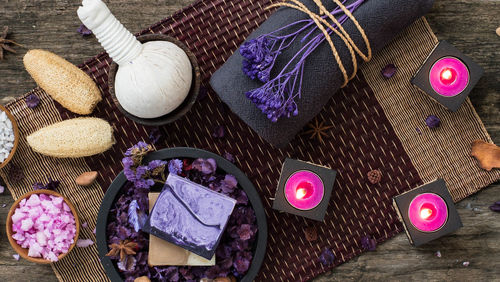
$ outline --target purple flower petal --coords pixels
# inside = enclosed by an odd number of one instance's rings
[[[26,105],[30,108],[32,109],[36,107],[37,107],[40,102],[40,101],[39,97],[35,94],[31,94],[25,98]]]
[[[239,236],[240,239],[244,241],[248,240],[252,237],[253,233],[251,225],[247,224],[242,224],[239,228],[237,232]]]
[[[216,127],[215,128],[213,132],[212,135],[214,138],[223,138],[225,135],[225,130],[224,126],[220,125]]]
[[[83,37],[84,35],[84,37],[92,34],[92,31],[89,29],[83,24],[82,24],[78,27],[77,32],[80,33]]]
[[[76,246],[81,248],[85,248],[90,246],[94,244],[94,242],[90,239],[78,239],[76,243]]]
[[[156,127],[150,131],[148,137],[151,144],[156,144],[163,136],[160,129],[157,127]]]
[[[489,209],[495,212],[500,212],[500,202],[496,202],[488,208],[491,208]]]
[[[326,266],[330,265],[334,262],[335,258],[335,256],[331,249],[329,248],[325,248],[322,252],[319,258],[320,262],[324,265]]]
[[[381,71],[382,75],[387,79],[388,79],[394,76],[397,70],[396,66],[393,64],[387,64]]]
[[[88,222],[83,222],[81,225],[82,228],[87,228],[88,226]]]
[[[369,236],[365,236],[361,238],[361,245],[365,250],[374,251],[376,250],[377,242],[375,239]]]
[[[225,152],[223,156],[225,159],[232,163],[236,163],[234,162],[236,161],[234,155],[228,152]]]
[[[5,190],[5,187],[1,185],[0,186],[0,194],[3,194]]]
[[[44,185],[43,183],[37,183],[33,184],[33,190],[40,190],[44,189],[49,190],[56,190],[58,187],[60,183],[60,181],[54,180],[52,180],[49,176],[48,183]]]
[[[202,86],[200,86],[200,89],[198,95],[197,100],[200,101],[204,100],[208,95],[208,91],[206,87]]]
[[[437,116],[433,115],[429,115],[425,120],[426,125],[430,128],[432,129],[434,128],[438,128],[440,125],[440,120]]]
[[[20,260],[20,255],[19,254],[15,254],[13,255],[12,255],[15,260],[18,261]]]

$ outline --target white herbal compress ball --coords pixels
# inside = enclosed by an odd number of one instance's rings
[[[156,118],[169,113],[178,107],[184,100],[188,94],[192,83],[192,66],[186,53],[174,43],[163,41],[152,41],[141,44],[111,13],[105,4],[100,0],[83,0],[82,5],[78,10],[78,15],[81,20],[94,34],[113,60],[119,65],[115,79],[115,94],[121,106],[129,113],[141,118]]]

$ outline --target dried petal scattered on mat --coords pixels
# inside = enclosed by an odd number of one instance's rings
[[[78,185],[83,186],[88,186],[94,183],[94,182],[98,175],[98,172],[96,171],[88,171],[90,172],[85,172],[83,173],[75,179],[75,183]]]
[[[149,136],[148,136],[150,143],[154,145],[154,144],[158,143],[163,136],[160,129],[158,127],[154,127],[149,133]]]
[[[370,251],[375,251],[376,249],[377,243],[376,239],[375,239],[370,236],[365,236],[361,238],[361,244],[364,249]]]
[[[32,94],[28,96],[25,98],[26,105],[30,108],[32,109],[36,107],[37,107],[40,101],[39,97],[35,94]]]
[[[11,256],[17,261],[21,260],[20,259],[20,255],[19,254],[15,254]]]
[[[54,180],[52,180],[49,176],[48,183],[44,185],[43,183],[38,182],[34,184],[33,185],[33,190],[39,190],[43,189],[48,190],[53,190],[57,189],[60,184],[60,181]]]
[[[78,27],[77,32],[80,33],[83,37],[84,35],[84,37],[92,34],[92,31],[89,29],[83,24],[82,24]]]
[[[236,161],[234,155],[228,152],[225,152],[223,156],[225,159],[232,163],[236,163],[234,162]]]
[[[488,143],[482,140],[475,140],[472,144],[471,156],[475,157],[479,162],[479,166],[483,169],[490,171],[494,168],[500,168],[500,147],[494,144]]]
[[[500,212],[500,201],[498,201],[496,202],[488,208],[491,208],[489,209],[495,212]]]
[[[436,257],[441,258],[442,256],[441,252],[438,250],[435,254]]]
[[[397,69],[395,65],[393,64],[387,64],[381,71],[382,75],[387,79],[391,78],[395,74]]]
[[[78,239],[76,245],[78,247],[83,248],[88,247],[94,244],[94,242],[90,239]]]
[[[379,183],[381,180],[382,175],[380,170],[372,170],[368,172],[367,176],[370,183],[375,184]]]
[[[434,128],[438,128],[440,125],[440,120],[437,116],[433,115],[429,115],[425,120],[426,125],[430,128],[432,129]]]
[[[311,226],[304,228],[304,233],[305,237],[308,242],[312,242],[316,240],[317,240],[318,236],[316,227],[312,226]]]
[[[212,135],[214,138],[223,138],[225,135],[225,130],[224,126],[220,125],[216,127],[215,128],[213,132]]]
[[[87,228],[88,226],[88,222],[83,222],[81,225],[82,228]]]
[[[1,185],[0,186],[0,194],[3,194],[5,190],[5,187]]]
[[[461,264],[465,267],[468,267],[470,263],[469,261],[465,261]]]
[[[329,248],[325,248],[322,252],[319,258],[321,263],[326,266],[331,265],[334,261],[335,260],[335,256],[331,249]]]

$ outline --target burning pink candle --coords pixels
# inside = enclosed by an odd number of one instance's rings
[[[323,198],[324,192],[324,186],[323,182],[320,177],[316,174],[310,171],[306,170],[301,170],[294,173],[290,176],[286,182],[285,187],[285,197],[290,204],[294,207],[301,210],[308,210],[312,209],[318,205]]]
[[[421,231],[426,232],[431,232],[439,230],[446,222],[448,217],[448,209],[446,203],[443,198],[436,194],[432,193],[424,193],[415,197],[411,202],[408,210],[408,214],[410,221],[414,227]]]
[[[429,76],[429,80],[432,87],[437,94],[447,97],[452,97],[458,95],[466,88],[469,83],[469,71],[466,65],[459,59],[455,57],[444,57],[435,62],[430,71]]]

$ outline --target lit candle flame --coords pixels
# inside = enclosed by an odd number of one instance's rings
[[[449,80],[451,79],[453,75],[450,69],[446,69],[442,72],[441,76],[443,80]]]
[[[428,219],[432,214],[432,210],[427,208],[425,208],[421,210],[420,213],[421,218],[426,219]]]
[[[296,198],[299,199],[303,199],[305,196],[307,192],[306,189],[302,188],[300,188],[296,190]]]

